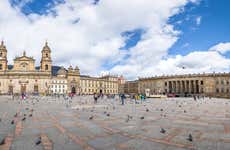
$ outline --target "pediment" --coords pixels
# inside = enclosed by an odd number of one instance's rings
[[[13,60],[17,61],[33,61],[35,60],[31,57],[23,56],[22,57],[18,57]]]

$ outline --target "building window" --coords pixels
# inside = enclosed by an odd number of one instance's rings
[[[46,53],[46,57],[48,57],[48,53]]]
[[[219,81],[217,79],[216,84],[219,84]]]
[[[2,57],[2,52],[0,52],[0,57]]]
[[[221,82],[222,86],[224,83],[224,81],[222,79]]]
[[[203,85],[203,81],[201,81],[201,85]]]
[[[48,70],[48,65],[46,63],[45,68],[45,70]]]
[[[221,92],[224,93],[224,88],[223,89],[222,87]]]
[[[219,89],[217,87],[216,92],[217,93],[219,93]]]
[[[229,81],[226,81],[226,84],[229,85]]]
[[[228,90],[227,88],[226,93],[229,93],[229,89]]]
[[[2,64],[0,64],[0,70],[2,70]]]

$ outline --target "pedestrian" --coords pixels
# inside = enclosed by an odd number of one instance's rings
[[[95,92],[93,98],[94,96],[94,102],[96,105],[98,97],[96,93]]]
[[[121,100],[123,106],[124,104],[125,95],[123,94],[121,94]]]

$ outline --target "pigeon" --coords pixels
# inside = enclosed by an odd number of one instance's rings
[[[146,108],[146,112],[149,112],[149,110],[150,109]]]
[[[14,120],[13,121],[12,119],[11,124],[14,124]]]
[[[107,116],[109,117],[110,115],[108,112]]]
[[[89,119],[90,120],[92,120],[94,116],[90,116]]]
[[[30,114],[29,117],[32,117],[32,114]]]
[[[184,113],[186,113],[186,110],[184,110]]]
[[[178,106],[181,107],[181,105]]]
[[[161,128],[160,132],[164,134],[166,131],[164,128]]]
[[[22,121],[25,121],[26,119],[26,117],[24,117],[23,116]]]
[[[144,116],[140,117],[141,120],[145,119],[144,118]]]
[[[23,115],[26,116],[26,114]]]
[[[108,112],[104,111],[104,115],[105,114]]]
[[[126,122],[129,122],[129,116],[126,120]]]
[[[133,117],[129,115],[127,116],[131,119],[133,119]]]
[[[191,142],[193,141],[193,138],[191,134],[189,134],[189,136],[187,140]]]
[[[128,122],[131,118],[132,120],[132,116],[128,115],[127,116],[126,122]]]
[[[160,111],[163,111],[163,109],[160,109]]]
[[[40,137],[36,140],[35,144],[37,145],[41,144],[41,137]]]
[[[0,143],[0,145],[4,145],[5,143],[5,139],[4,137]]]

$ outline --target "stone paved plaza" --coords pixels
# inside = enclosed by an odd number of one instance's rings
[[[195,101],[191,98],[148,99],[141,103],[135,104],[133,100],[128,99],[123,107],[118,98],[112,99],[99,99],[97,104],[93,104],[93,97],[89,96],[73,97],[72,102],[63,98],[41,97],[31,97],[24,101],[3,95],[0,99],[0,138],[1,142],[0,149],[7,150],[53,150],[133,150],[181,150],[185,149],[204,150],[230,150],[230,101],[225,99],[207,98]],[[188,140],[190,133],[192,136],[192,141]],[[165,131],[165,133],[160,132],[162,127]]]

